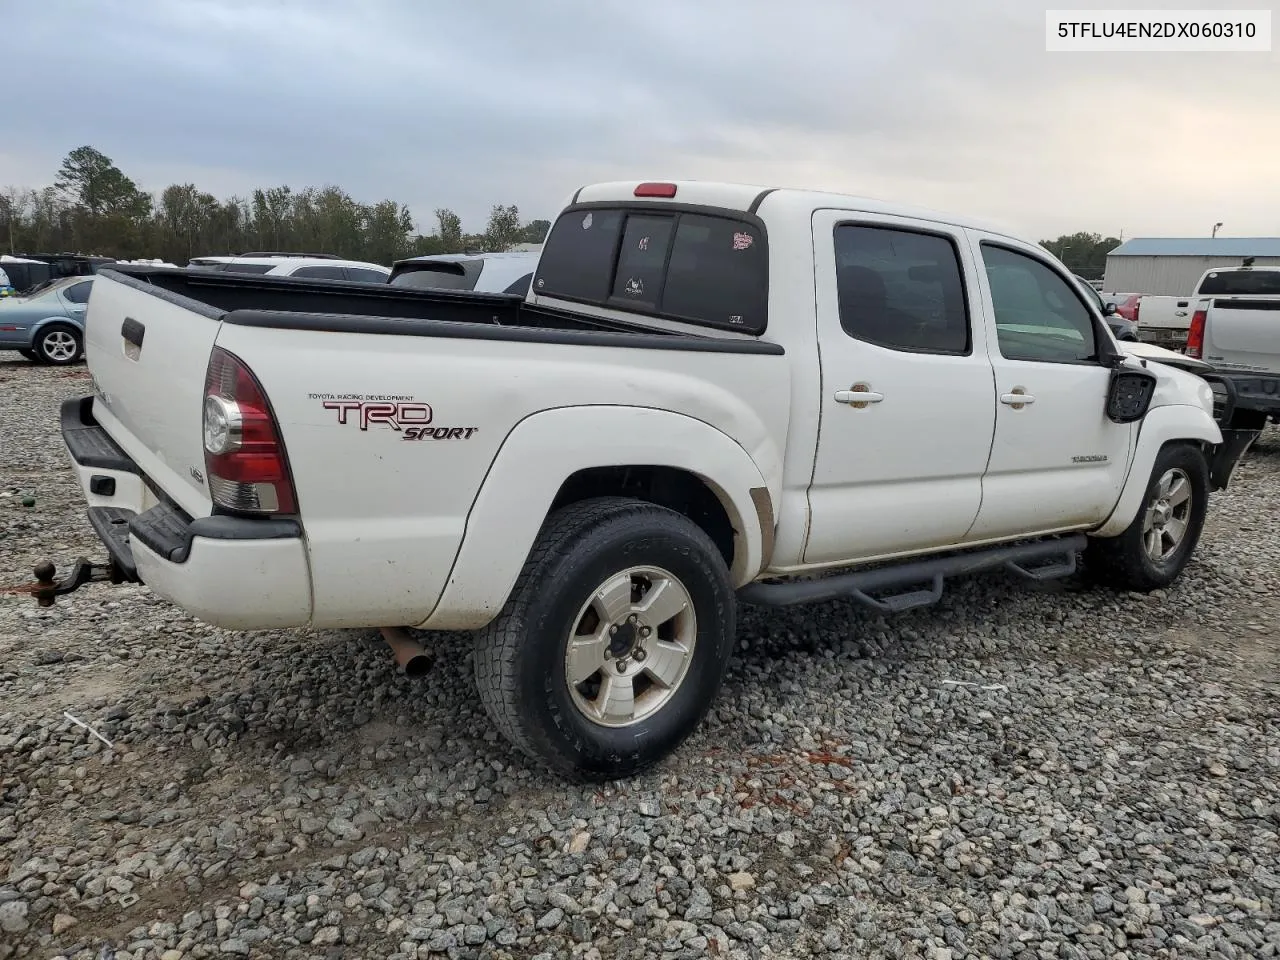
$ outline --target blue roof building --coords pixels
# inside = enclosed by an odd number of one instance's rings
[[[1239,266],[1246,257],[1253,257],[1257,266],[1280,266],[1280,237],[1193,237],[1189,238],[1135,238],[1125,241],[1108,253],[1102,289],[1108,293],[1137,293],[1147,295],[1188,296],[1204,272],[1215,267]]]

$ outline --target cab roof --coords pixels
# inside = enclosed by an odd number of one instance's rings
[[[770,212],[811,213],[815,210],[833,208],[925,220],[987,232],[1026,241],[1002,225],[923,207],[835,192],[739,183],[690,180],[630,181],[598,182],[579,188],[570,204],[604,202],[633,202],[639,199],[650,202],[699,205],[751,213]],[[662,197],[651,191],[638,197],[637,188],[674,187],[674,196]]]

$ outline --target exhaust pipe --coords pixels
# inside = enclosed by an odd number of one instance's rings
[[[411,637],[403,627],[382,627],[379,632],[393,652],[394,661],[402,670],[406,676],[420,676],[428,670],[432,662],[431,657],[425,648]]]

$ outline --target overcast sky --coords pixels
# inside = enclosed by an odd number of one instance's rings
[[[1279,235],[1280,55],[1273,53],[1045,53],[1044,4],[1013,0],[413,0],[44,0],[4,4],[4,73],[11,91],[0,114],[0,186],[49,184],[64,154],[83,143],[102,150],[147,191],[188,180],[222,197],[261,186],[337,184],[364,202],[388,198],[407,203],[424,232],[432,230],[435,207],[453,207],[469,230],[481,230],[492,203],[516,203],[525,219],[550,218],[579,184],[606,179],[687,178],[817,187],[942,208],[1001,221],[1036,240],[1082,229],[1116,235],[1205,235],[1221,220],[1223,236]],[[1215,7],[1164,0],[1159,7]],[[1092,0],[1091,8],[1137,6]]]

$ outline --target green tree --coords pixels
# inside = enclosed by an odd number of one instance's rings
[[[1041,245],[1060,260],[1074,272],[1086,279],[1100,279],[1105,271],[1107,253],[1119,245],[1120,241],[1116,238],[1106,237],[1096,233],[1079,232],[1061,236],[1055,240],[1041,240]]]
[[[463,237],[461,221],[457,214],[447,208],[439,208],[435,212],[438,224],[438,235],[445,253],[452,253],[463,252]]]
[[[254,249],[328,253],[389,264],[400,257],[482,249],[507,249],[515,242],[541,242],[551,224],[539,219],[521,227],[517,207],[495,206],[484,234],[466,233],[458,215],[444,206],[436,211],[437,233],[414,236],[414,220],[409,208],[390,199],[364,205],[336,186],[294,188],[288,185],[253,190],[248,196],[220,200],[193,183],[172,183],[154,196],[146,193],[105,155],[90,145],[71,150],[57,172],[55,185],[38,190],[10,187],[0,197],[0,244],[14,252],[72,250],[124,258],[155,257],[182,264],[194,255],[242,253]]]
[[[374,262],[389,263],[410,253],[409,235],[413,228],[413,220],[408,208],[391,200],[385,200],[365,209],[363,226],[364,244],[364,258]]]
[[[55,181],[55,185],[64,197],[96,217],[104,213],[116,213],[135,218],[149,214],[150,201],[126,175],[105,155],[90,146],[83,146],[71,151],[64,160]]]
[[[8,252],[12,255],[17,248],[16,243],[27,215],[31,195],[15,186],[8,186],[0,199],[0,218],[3,218],[3,235],[6,239]]]
[[[490,252],[500,252],[508,250],[518,241],[522,231],[517,206],[495,205],[491,211],[482,242],[483,250]]]
[[[538,244],[544,243],[551,227],[550,221],[540,219],[531,221],[521,231],[519,242]]]

